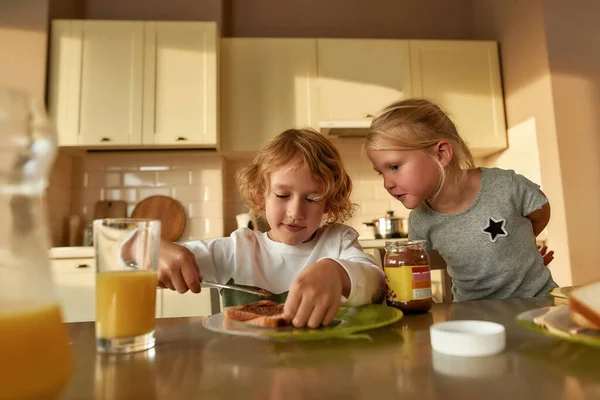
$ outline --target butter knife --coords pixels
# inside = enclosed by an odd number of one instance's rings
[[[253,289],[234,285],[230,285],[215,283],[214,282],[202,281],[200,286],[204,287],[222,289],[229,289],[257,295],[264,298],[268,298],[274,295],[270,292],[263,289]]]

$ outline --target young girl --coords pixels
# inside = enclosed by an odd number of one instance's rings
[[[426,240],[428,247],[437,250],[447,263],[448,272],[453,281],[454,301],[482,299],[539,296],[556,286],[549,269],[545,267],[543,256],[538,250],[535,238],[547,225],[551,213],[548,201],[537,185],[511,170],[475,168],[471,153],[450,119],[438,106],[424,99],[411,99],[394,103],[383,110],[374,119],[365,143],[367,155],[377,172],[384,177],[384,186],[390,194],[411,211],[409,217],[409,238]]]
[[[252,212],[265,215],[270,228],[269,232],[263,233],[245,228],[238,229],[226,238],[188,242],[183,246],[166,242],[162,243],[159,255],[159,284],[182,293],[188,290],[199,293],[201,280],[262,288],[279,295],[271,300],[285,302],[284,314],[296,327],[307,326],[314,328],[332,321],[344,296],[346,305],[356,306],[376,301],[383,293],[384,275],[371,256],[363,252],[357,240],[358,234],[353,228],[339,223],[351,216],[353,206],[350,200],[352,185],[338,152],[330,142],[317,132],[291,129],[281,133],[262,148],[252,163],[239,171],[236,177],[242,193]],[[240,292],[222,291],[225,306],[261,300],[257,297],[241,297]]]

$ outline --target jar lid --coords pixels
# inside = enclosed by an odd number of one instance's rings
[[[426,242],[425,240],[413,240],[404,238],[404,239],[389,240],[385,241],[385,246],[386,250],[391,251],[397,251],[418,250],[422,250],[425,248]]]
[[[505,326],[494,322],[470,320],[459,321],[449,321],[435,324],[430,327],[430,335],[431,345],[434,350],[440,353],[456,356],[473,357],[494,355],[503,351],[506,345],[505,332]]]

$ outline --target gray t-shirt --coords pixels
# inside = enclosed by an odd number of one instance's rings
[[[539,186],[511,170],[481,168],[481,185],[476,198],[469,208],[457,214],[447,214],[436,212],[423,202],[409,214],[409,238],[426,240],[429,248],[437,250],[447,263],[448,273],[453,280],[452,290],[455,301],[483,299],[522,298],[546,295],[548,290],[557,286],[553,280],[550,271],[543,263],[543,259],[537,248],[531,221],[526,216],[545,205],[548,200],[539,192]]]

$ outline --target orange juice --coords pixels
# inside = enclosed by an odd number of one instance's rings
[[[0,399],[52,399],[57,398],[68,381],[73,366],[68,334],[66,326],[62,322],[60,308],[57,304],[30,308],[16,307],[0,303]]]
[[[98,338],[109,339],[133,337],[149,333],[155,329],[155,307],[157,284],[157,273],[153,271],[140,271],[115,271],[98,273],[96,277],[96,334]]]

